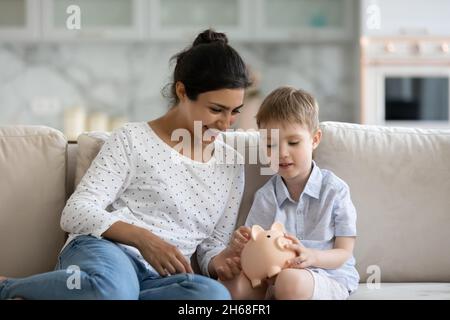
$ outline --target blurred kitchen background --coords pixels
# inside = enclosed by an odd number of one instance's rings
[[[237,126],[244,128],[255,127],[254,116],[263,97],[279,85],[291,85],[310,91],[319,100],[321,121],[328,120],[371,124],[450,128],[449,114],[450,42],[450,0],[0,0],[0,125],[28,124],[49,126],[63,131],[70,140],[86,130],[102,131],[111,130],[125,122],[149,120],[160,116],[170,107],[161,92],[170,81],[173,65],[168,62],[172,56],[192,43],[198,32],[210,27],[227,34],[231,45],[239,51],[252,71],[254,86],[248,90],[243,114]]]

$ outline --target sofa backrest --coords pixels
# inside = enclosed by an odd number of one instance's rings
[[[12,277],[20,277],[51,270],[55,266],[57,255],[64,242],[64,233],[60,228],[60,215],[66,200],[66,152],[67,142],[64,136],[58,131],[50,128],[38,126],[9,126],[0,128],[0,275],[6,275]]]
[[[355,253],[358,270],[363,281],[372,273],[380,271],[382,282],[393,282],[450,281],[450,175],[450,130],[426,130],[407,128],[394,128],[329,122],[322,123],[323,139],[314,156],[320,167],[331,170],[349,184],[352,198],[358,213],[357,227],[358,231]]]
[[[324,135],[322,140],[313,157],[321,168],[330,169],[349,184],[353,201],[358,213],[357,229],[358,233],[355,255],[358,270],[363,281],[373,272],[380,271],[381,280],[387,282],[450,281],[450,255],[447,250],[450,245],[450,153],[450,130],[427,130],[370,126],[330,122],[325,122],[320,124]],[[63,235],[59,226],[59,218],[66,199],[89,166],[108,135],[103,133],[89,133],[79,136],[79,145],[69,144],[58,131],[47,128],[16,128],[0,129],[0,253],[0,274],[19,276],[51,270],[63,241]],[[254,193],[270,176],[260,176],[260,164],[246,164],[246,184],[239,215],[238,225],[243,224],[252,202]],[[239,134],[236,139],[245,139],[246,153],[257,147],[258,136],[254,134]],[[67,176],[68,189],[63,185]],[[68,146],[68,163],[65,157]]]
[[[381,280],[387,282],[432,281],[450,281],[450,255],[446,251],[450,244],[450,172],[450,130],[427,130],[404,128],[393,128],[332,122],[325,122],[320,124],[323,132],[322,141],[313,156],[320,168],[331,170],[349,184],[353,201],[358,213],[357,229],[358,235],[355,253],[357,268],[363,281],[372,274],[381,276]],[[246,161],[246,183],[237,225],[242,225],[251,206],[255,191],[271,177],[260,174],[261,164],[250,164]],[[92,158],[98,151],[102,137],[97,133],[80,136],[80,150],[78,158],[84,167],[78,168],[76,178],[77,182],[87,169]],[[239,150],[245,140],[245,156],[248,161],[250,152],[255,152],[259,140],[257,133],[230,133],[225,140]]]

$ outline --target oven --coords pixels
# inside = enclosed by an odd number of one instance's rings
[[[361,104],[361,122],[365,124],[372,124],[394,126],[408,126],[430,128],[450,128],[450,58],[449,47],[450,39],[413,39],[409,38],[385,39],[375,39],[361,38]]]

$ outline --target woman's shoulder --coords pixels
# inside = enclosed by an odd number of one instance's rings
[[[146,122],[128,122],[126,123],[125,123],[121,126],[114,130],[114,131],[118,131],[124,133],[128,135],[135,134],[141,132],[145,132],[147,124]]]
[[[150,127],[147,122],[128,122],[117,128],[112,131],[111,135],[117,135],[125,137],[131,142],[135,142],[139,141],[144,140],[148,143],[156,140],[154,136],[151,131],[153,130]]]
[[[157,139],[151,132],[150,128],[146,122],[129,122],[124,124],[110,132],[109,137],[109,144],[120,146],[121,145],[126,146],[124,147],[132,152],[141,152],[138,150],[152,148],[159,148]]]

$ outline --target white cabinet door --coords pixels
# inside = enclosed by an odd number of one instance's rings
[[[74,40],[91,39],[93,40],[110,39],[137,40],[142,39],[144,28],[144,12],[145,4],[143,0],[43,0],[43,38],[46,40]],[[76,21],[77,12],[72,10],[74,4],[76,9],[79,8],[79,29],[72,23]]]
[[[420,1],[402,0],[362,0],[361,5],[361,31],[363,35],[368,36],[426,36],[430,35],[435,36],[450,36],[450,0],[424,0]]]
[[[256,32],[255,36],[257,40],[290,41],[319,41],[323,40],[332,41],[351,40],[354,34],[353,25],[353,15],[354,9],[352,5],[356,5],[353,0],[255,0],[256,24]]]
[[[39,1],[35,0],[0,0],[0,40],[14,41],[29,40],[35,40],[39,38],[40,32],[39,22],[40,14],[40,10]]]
[[[214,28],[217,32],[225,32],[232,40],[249,39],[249,6],[252,1],[248,0],[150,0],[150,26],[149,24],[151,38],[161,40],[181,40],[192,39],[201,31],[210,27]]]

